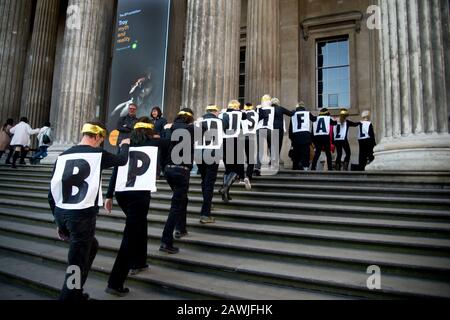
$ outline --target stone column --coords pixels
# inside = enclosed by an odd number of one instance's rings
[[[379,44],[382,52],[380,70],[381,78],[384,82],[381,86],[381,95],[384,101],[377,113],[384,115],[384,123],[380,126],[383,131],[378,133],[379,144],[375,149],[375,161],[367,167],[367,170],[432,171],[450,171],[450,139],[448,121],[450,102],[449,96],[450,84],[448,50],[449,4],[448,0],[432,0],[428,1],[414,0],[380,0],[382,15],[382,27]]]
[[[259,104],[262,96],[267,93],[273,96],[279,97],[280,91],[281,66],[280,43],[280,15],[279,0],[248,0],[247,37],[246,60],[246,100],[255,104]]]
[[[188,0],[186,36],[186,45],[183,82],[182,105],[191,108],[197,116],[201,116],[208,104],[216,104],[222,107],[226,107],[230,99],[238,99],[239,79],[239,52],[241,0]]]
[[[20,116],[20,106],[25,65],[29,36],[31,28],[32,6],[32,1],[28,0],[0,0],[0,120],[4,122],[8,118],[13,118],[16,122]]]
[[[33,32],[25,72],[21,110],[20,114],[25,115],[28,117],[33,128],[42,126],[45,121],[49,120],[54,66],[59,13],[60,0],[37,0]]]
[[[54,162],[58,154],[69,147],[79,142],[81,135],[81,128],[84,123],[100,116],[100,111],[104,106],[104,101],[107,76],[107,66],[109,62],[113,22],[114,1],[108,0],[70,0],[68,6],[66,28],[64,36],[64,45],[61,64],[61,79],[58,88],[58,103],[51,106],[51,112],[56,114],[55,133],[56,139],[45,162]]]

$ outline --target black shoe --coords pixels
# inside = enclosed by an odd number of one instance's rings
[[[108,286],[105,291],[106,293],[120,297],[124,297],[131,291],[127,288],[123,288],[115,289]]]
[[[200,221],[201,224],[208,224],[215,223],[215,218],[214,218],[210,216],[201,216]]]
[[[179,248],[171,246],[165,244],[161,244],[159,251],[164,252],[171,254],[177,254],[179,252]]]
[[[185,232],[176,231],[174,235],[175,240],[176,239],[180,239],[188,235],[188,232],[187,231]]]
[[[261,175],[261,171],[259,170],[255,170],[253,175],[256,176],[260,177]]]
[[[220,189],[219,192],[220,193],[222,197],[222,200],[226,205],[229,201],[228,196],[228,192],[227,192],[222,189]]]
[[[17,169],[16,163],[15,165],[13,162],[12,167],[12,168]]]
[[[130,269],[129,274],[130,275],[132,276],[149,270],[149,265],[144,265],[146,266],[138,267],[134,267]]]
[[[83,301],[87,301],[91,299],[90,298],[89,294],[85,293],[82,294],[82,299]]]

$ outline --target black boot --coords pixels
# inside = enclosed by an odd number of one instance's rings
[[[231,200],[232,200],[229,194],[229,191],[231,186],[235,181],[238,175],[235,173],[231,173],[225,176],[224,179],[224,186],[218,191],[220,192],[222,196],[222,200],[226,203],[227,203]]]
[[[226,190],[227,181],[229,174],[224,174],[223,180],[223,184],[222,188],[219,189],[219,193],[222,197],[222,200],[226,203],[228,202]]]
[[[349,162],[344,162],[343,166],[343,170],[345,171],[349,171]]]
[[[6,164],[8,165],[11,164],[11,160],[12,156],[13,155],[15,151],[13,151],[10,149],[7,156],[5,163]]]
[[[231,173],[233,174],[230,174],[230,181],[226,184],[228,184],[227,189],[227,197],[229,201],[232,201],[232,199],[230,195],[230,190],[232,185],[238,180],[239,180],[239,176],[235,173]]]
[[[13,156],[12,167],[13,168],[17,168],[16,163],[20,155],[19,152],[14,152]]]
[[[335,163],[335,170],[337,171],[341,171],[341,163]]]

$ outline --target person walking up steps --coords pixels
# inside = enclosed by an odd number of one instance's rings
[[[118,203],[126,217],[121,245],[108,281],[108,286],[105,291],[110,294],[122,297],[128,294],[128,289],[123,287],[128,274],[135,275],[148,269],[147,258],[148,229],[147,220],[151,197],[151,192],[156,190],[156,164],[158,153],[166,157],[169,141],[155,138],[154,125],[148,117],[138,119],[131,133],[131,142],[128,163],[124,166],[115,168],[109,184],[105,208],[109,213],[112,209],[114,191]]]
[[[161,243],[159,250],[170,254],[175,254],[179,252],[179,248],[173,246],[174,238],[173,234],[175,230],[175,238],[180,239],[188,235],[187,224],[187,216],[188,196],[190,180],[190,173],[193,167],[194,139],[194,113],[190,108],[185,108],[180,111],[172,124],[168,125],[163,136],[171,140],[175,134],[180,138],[176,141],[171,141],[169,151],[169,155],[163,165],[165,168],[165,177],[173,192],[170,211],[166,221],[162,236]],[[171,152],[182,149],[178,155]]]

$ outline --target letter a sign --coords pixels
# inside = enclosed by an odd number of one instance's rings
[[[77,153],[73,154],[63,155],[58,158],[51,184],[51,191],[57,207],[62,209],[71,210],[77,210],[86,209],[94,206],[98,195],[99,201],[98,205],[102,206],[101,192],[99,195],[101,166],[102,153],[85,153],[83,154]]]
[[[125,166],[119,167],[116,182],[116,192],[135,191],[148,191],[157,192],[156,183],[157,160],[158,154],[158,147],[131,147],[129,153],[129,158],[128,162]]]

